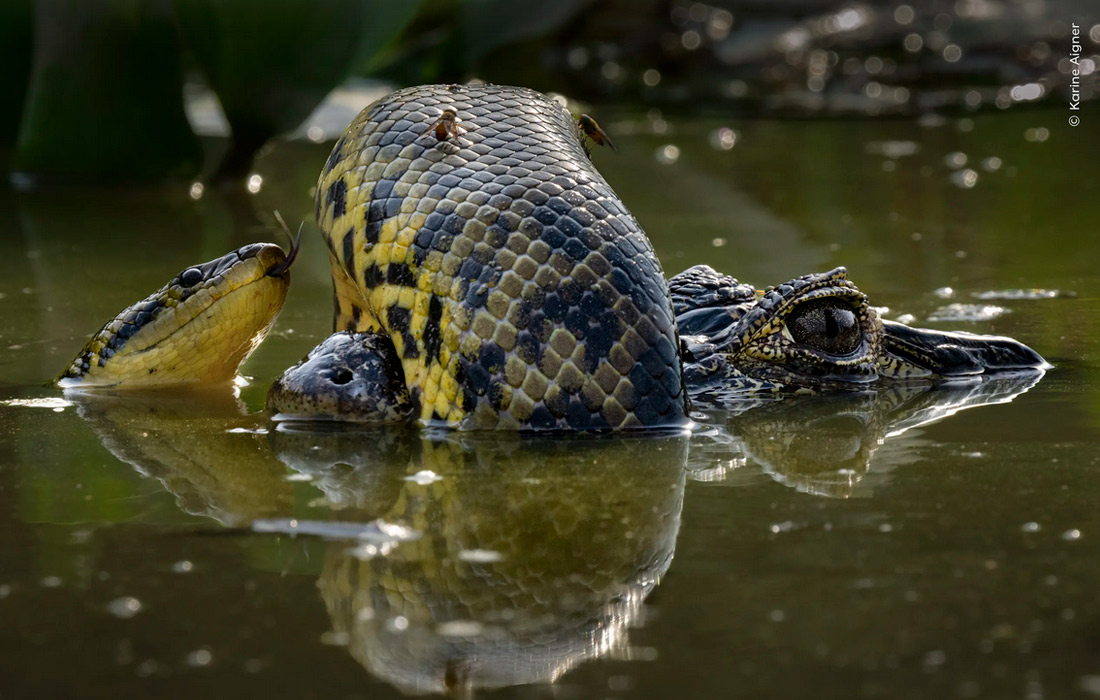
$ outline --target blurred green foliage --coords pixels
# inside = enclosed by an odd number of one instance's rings
[[[418,0],[402,2],[365,2],[361,0],[325,0],[321,2],[300,2],[296,0],[175,0],[174,5],[179,26],[205,77],[218,96],[232,130],[232,145],[218,169],[226,175],[243,175],[249,170],[254,153],[273,136],[296,128],[334,87],[344,80],[353,68],[368,63],[412,18],[420,4]]]
[[[201,148],[188,123],[184,112],[179,44],[170,10],[164,3],[139,0],[35,0],[35,51],[27,101],[11,167],[40,180],[91,183],[105,180],[144,181],[165,176],[191,177],[201,165]]]

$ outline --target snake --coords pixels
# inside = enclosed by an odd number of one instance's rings
[[[594,119],[576,119],[559,101],[528,88],[473,84],[416,86],[399,90],[365,108],[336,142],[318,177],[314,214],[331,263],[335,332],[273,384],[267,406],[282,417],[324,417],[365,422],[411,421],[446,428],[561,431],[681,428],[690,423],[691,403],[709,395],[864,390],[880,381],[925,381],[1011,371],[1043,371],[1050,366],[1036,351],[1010,338],[912,328],[882,319],[842,268],[803,276],[763,291],[701,265],[668,280],[643,228],[593,164],[587,143]],[[59,378],[62,387],[119,389],[227,382],[271,327],[288,290],[291,257],[272,244],[253,244],[203,265],[187,268],[156,293],[121,312],[97,333]]]

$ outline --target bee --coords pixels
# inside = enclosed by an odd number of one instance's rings
[[[466,133],[466,129],[459,125],[460,120],[455,111],[451,109],[445,109],[437,120],[429,127],[428,131],[434,134],[435,139],[439,142],[451,140],[457,141],[462,134]]]
[[[586,138],[590,139],[596,144],[602,146],[609,146],[612,150],[617,152],[617,149],[608,135],[598,124],[592,117],[587,114],[581,114],[578,119],[578,126],[582,135],[582,142],[585,146],[586,154],[588,150]]]

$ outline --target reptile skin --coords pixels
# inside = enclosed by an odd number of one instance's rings
[[[683,424],[687,412],[673,311],[662,269],[643,231],[587,157],[575,120],[560,104],[539,93],[521,88],[481,85],[433,86],[401,89],[364,110],[337,143],[321,175],[316,195],[316,216],[330,252],[335,293],[335,330],[382,331],[392,342],[401,361],[414,415],[424,422],[458,427],[556,429],[618,428]],[[441,139],[434,125],[446,109],[458,115],[458,125]]]

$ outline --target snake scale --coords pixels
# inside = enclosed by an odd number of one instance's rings
[[[576,121],[560,103],[529,89],[488,85],[436,85],[401,89],[366,109],[338,141],[321,174],[315,199],[317,220],[329,247],[335,296],[335,329],[382,332],[391,340],[400,359],[414,414],[423,422],[483,428],[579,429],[671,425],[683,422],[687,411],[673,310],[661,266],[640,226],[589,160]],[[431,126],[449,109],[462,120],[441,140]]]

